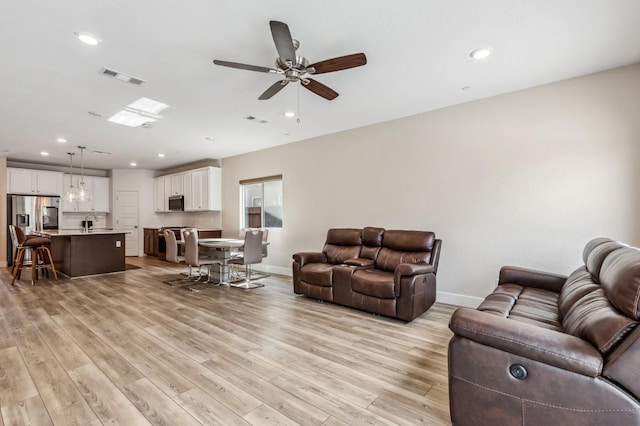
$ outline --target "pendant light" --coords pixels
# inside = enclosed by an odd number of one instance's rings
[[[77,192],[79,201],[91,201],[91,193],[87,187],[84,181],[84,170],[83,157],[83,153],[86,148],[85,146],[77,146],[80,150],[81,160],[81,174],[80,178]]]
[[[69,188],[65,191],[64,196],[64,200],[72,203],[78,200],[78,193],[76,189],[73,184],[73,157],[75,154],[71,152],[67,153],[70,157],[70,184]]]

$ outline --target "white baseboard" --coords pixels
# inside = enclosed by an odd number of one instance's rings
[[[468,296],[464,295],[438,291],[436,294],[436,301],[442,303],[473,308],[477,308],[483,300],[483,298],[477,297]]]
[[[285,276],[292,277],[292,268],[287,268],[272,266],[264,264],[256,264],[251,266],[253,270],[270,274],[284,275]]]

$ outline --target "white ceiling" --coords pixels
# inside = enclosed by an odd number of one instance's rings
[[[102,169],[127,168],[132,160],[145,169],[162,169],[206,158],[218,159],[453,105],[564,79],[640,62],[640,0],[350,0],[298,1],[218,0],[66,0],[62,1],[16,0],[3,2],[0,14],[0,153],[10,160],[68,165],[67,152],[85,144],[85,167]],[[279,76],[215,66],[213,58],[273,68],[277,55],[269,28],[269,19],[287,22],[293,36],[302,43],[298,53],[313,62],[363,51],[369,60],[366,66],[314,77],[341,94],[332,102],[291,84],[268,101],[256,100]],[[171,105],[152,128],[130,128],[107,122],[107,118],[142,96]],[[147,80],[139,87],[100,75],[103,66]],[[74,37],[74,32],[91,32],[103,41],[96,47],[87,46]],[[470,51],[487,45],[493,49],[493,55],[480,63],[469,58]],[[300,111],[300,122],[283,116],[286,110]],[[251,114],[271,123],[260,124],[242,119]],[[54,142],[59,136],[69,139],[67,145]],[[113,155],[98,155],[92,151],[108,151]],[[103,115],[101,119],[90,115],[89,110]],[[40,151],[50,151],[50,157],[41,157]]]

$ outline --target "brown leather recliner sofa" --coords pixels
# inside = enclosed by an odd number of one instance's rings
[[[475,309],[459,308],[450,319],[450,328],[455,334],[449,345],[449,390],[451,419],[454,425],[640,425],[640,292],[640,250],[608,239],[601,238],[589,241],[583,252],[584,265],[567,277],[553,274],[511,267],[501,268],[497,288]]]
[[[367,227],[362,229],[346,228],[334,228],[328,230],[323,252],[302,252],[293,254],[293,285],[295,293],[406,321],[410,321],[421,315],[434,303],[436,294],[436,276],[441,245],[441,240],[436,239],[434,232],[402,230],[385,230],[381,228]]]

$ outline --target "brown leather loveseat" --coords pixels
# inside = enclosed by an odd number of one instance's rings
[[[511,267],[501,268],[498,287],[476,309],[459,308],[450,319],[450,328],[455,334],[449,344],[449,389],[451,418],[454,425],[640,425],[640,329],[637,325],[640,317],[640,250],[608,239],[601,238],[589,241],[583,252],[584,265],[568,277]]]
[[[367,227],[363,229],[343,228],[329,228],[323,252],[301,252],[293,255],[293,284],[295,293],[378,314],[410,321],[424,313],[435,302],[436,288],[436,278],[441,242],[433,232],[401,230],[385,230],[381,228]]]

